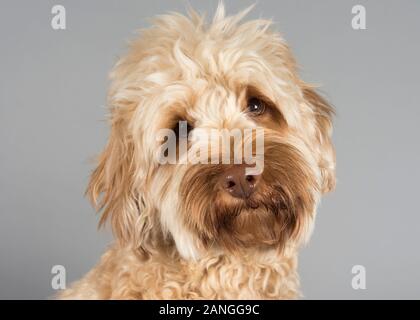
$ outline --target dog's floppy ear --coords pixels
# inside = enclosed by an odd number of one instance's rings
[[[113,108],[111,116],[112,125],[109,140],[104,150],[100,155],[96,169],[92,173],[88,187],[86,192],[97,211],[103,211],[100,221],[100,227],[106,220],[110,219],[113,232],[116,238],[123,243],[133,240],[134,226],[139,215],[138,196],[133,189],[135,172],[134,163],[134,145],[131,137],[127,129],[126,119],[119,114],[119,110]]]
[[[317,144],[319,147],[318,151],[319,155],[319,165],[322,177],[322,192],[326,193],[334,189],[336,180],[335,175],[335,167],[336,163],[335,156],[335,151],[331,140],[332,128],[332,118],[334,114],[334,111],[331,105],[311,87],[305,86],[303,89],[303,94],[306,101],[312,108],[315,116],[316,128],[316,133],[315,137]]]

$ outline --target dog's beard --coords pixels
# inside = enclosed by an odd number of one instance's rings
[[[181,206],[178,211],[182,213],[183,222],[201,241],[206,248],[215,245],[231,250],[252,247],[277,247],[282,249],[289,239],[297,239],[302,231],[311,220],[315,204],[315,195],[318,190],[315,175],[308,161],[304,159],[303,154],[290,144],[267,141],[265,147],[264,170],[256,190],[248,200],[233,198],[218,188],[218,178],[227,165],[195,165],[188,168],[182,180],[180,188]]]

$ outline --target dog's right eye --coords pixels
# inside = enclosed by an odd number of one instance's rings
[[[186,120],[180,120],[174,125],[173,130],[175,133],[177,138],[187,138],[191,130],[193,130],[193,126]]]

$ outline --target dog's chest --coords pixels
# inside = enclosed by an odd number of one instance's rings
[[[132,290],[136,292],[137,298],[150,299],[291,299],[299,297],[299,279],[297,273],[297,265],[295,256],[287,258],[283,257],[269,257],[262,261],[257,259],[253,262],[247,259],[225,255],[220,255],[212,257],[205,258],[197,262],[186,262],[181,260],[151,259],[139,265],[136,271],[131,270],[131,275],[123,277],[131,283]]]

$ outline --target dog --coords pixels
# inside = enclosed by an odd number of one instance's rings
[[[301,297],[297,263],[298,250],[310,238],[320,197],[335,188],[335,153],[331,138],[334,109],[314,88],[300,78],[294,57],[284,40],[272,27],[272,21],[259,19],[243,22],[251,7],[233,16],[226,16],[223,4],[219,4],[212,21],[207,23],[204,16],[191,9],[187,16],[175,13],[158,16],[150,29],[142,30],[139,38],[131,43],[128,53],[118,61],[111,74],[109,97],[111,130],[108,142],[91,176],[87,192],[96,209],[102,212],[100,226],[109,220],[116,240],[91,271],[60,294],[60,299],[295,299]],[[179,145],[186,135],[179,135],[181,121],[188,136],[200,129],[222,129],[243,131],[247,128],[263,129],[263,172],[249,173],[253,166],[245,163],[159,163],[156,156],[162,146],[162,140],[157,139],[161,129],[173,129],[176,137],[176,155],[182,154]],[[210,149],[208,157],[223,153]],[[186,141],[187,150],[194,145],[194,141]],[[251,139],[252,146],[256,143],[256,133]]]

